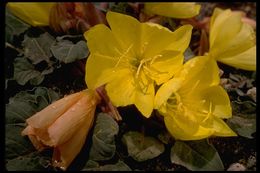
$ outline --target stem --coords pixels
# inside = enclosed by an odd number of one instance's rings
[[[96,91],[105,103],[105,105],[106,105],[109,112],[108,112],[115,120],[120,121],[122,120],[122,118],[119,113],[117,109],[112,103],[106,93],[104,85],[102,86],[101,86],[97,88],[96,87]]]

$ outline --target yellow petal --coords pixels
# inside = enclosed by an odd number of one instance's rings
[[[87,41],[87,45],[90,52],[92,53],[104,55],[111,57],[116,57],[119,55],[118,51],[122,51],[124,49],[121,49],[121,45],[118,41],[115,36],[107,26],[103,24],[100,24],[96,25],[89,30],[84,33],[84,36]]]
[[[204,127],[195,122],[190,120],[188,117],[189,116],[184,116],[180,114],[177,114],[173,115],[165,116],[164,120],[166,127],[170,133],[175,139],[186,140],[197,140],[209,137],[210,136],[214,133],[214,130],[213,129]]]
[[[159,57],[155,57],[155,58],[147,70],[145,69],[148,76],[155,81],[157,85],[160,85],[165,82],[172,78],[175,73],[182,67],[183,63],[183,58],[184,60],[183,54],[179,53],[181,52],[171,51],[163,51]]]
[[[140,45],[139,46],[140,42],[140,22],[136,19],[128,15],[125,15],[123,14],[110,11],[108,11],[106,15],[106,18],[112,31],[115,35],[115,36],[122,45],[125,45],[125,48],[132,46],[134,51],[135,52],[139,49]],[[114,46],[116,46],[111,43],[108,43]]]
[[[146,93],[143,93],[143,91],[138,89],[136,89],[135,98],[134,103],[137,108],[142,114],[143,115],[147,118],[149,118],[150,117],[153,110],[154,105],[154,97],[155,93],[154,89],[154,85],[152,83],[147,86],[147,90]]]
[[[166,3],[165,2],[163,3],[145,3],[145,11],[148,13],[156,14],[158,15],[176,18],[190,18],[195,16],[199,14],[200,8],[201,6],[194,3],[168,3],[170,2]]]
[[[213,125],[213,127],[215,131],[214,135],[217,136],[237,136],[237,134],[229,127],[228,126],[222,119],[218,118],[214,118]]]
[[[50,11],[52,7],[55,3],[32,3],[24,2],[20,3],[14,2],[9,2],[7,5],[8,9],[16,16],[27,23],[33,26],[45,26],[49,25],[49,17]]]
[[[90,54],[88,58],[86,63],[86,67],[85,72],[86,70],[85,79],[86,83],[88,87],[88,88],[93,89],[100,86],[109,81],[113,76],[110,76],[109,74],[111,70],[115,65],[116,63],[116,59],[109,59],[104,56],[95,54]],[[100,77],[105,75],[108,77],[106,78],[101,80]],[[108,79],[109,77],[110,79]]]
[[[212,21],[210,28],[210,49],[214,49],[214,47],[218,48],[218,45],[225,44],[230,40],[237,34],[238,34],[241,29],[242,25],[241,18],[241,14],[239,13],[232,13],[230,9],[226,10],[221,13],[213,13],[213,15],[216,14],[214,15],[218,14],[218,16],[213,16],[214,20],[214,24]]]
[[[237,68],[240,68],[245,70],[256,71],[256,46],[253,46],[253,47],[244,52],[234,56],[225,58],[222,58],[217,61],[219,61],[221,62]]]
[[[202,91],[201,92],[201,99],[206,101],[204,105],[204,109],[208,111],[211,109],[213,115],[219,118],[230,118],[232,115],[232,109],[230,104],[230,100],[228,95],[226,91],[220,86],[214,86],[207,88]]]
[[[88,88],[90,88],[94,89],[95,84],[97,79],[101,75],[102,71],[110,68],[115,67],[120,58],[122,50],[120,45],[116,39],[114,35],[108,27],[102,24],[100,24],[91,28],[91,29],[84,33],[84,35],[87,41],[88,48],[91,52],[90,55],[87,60],[86,65],[86,74],[85,78]]]
[[[125,45],[125,49],[132,47],[131,52],[132,50],[132,55],[138,57],[142,59],[146,58],[150,58],[158,54],[162,51],[166,49],[167,50],[175,50],[185,52],[183,51],[187,48],[190,41],[192,26],[188,25],[183,26],[173,32],[166,28],[160,25],[152,23],[141,23],[136,19],[130,16],[118,13],[112,12],[107,12],[107,19],[112,31],[115,35],[122,45]]]
[[[134,103],[135,91],[135,87],[134,83],[135,83],[133,76],[130,70],[126,69],[122,69],[124,70],[116,71],[111,75],[116,76],[110,82],[106,84],[106,88],[105,86],[108,95],[114,106],[124,106],[129,105]]]
[[[181,80],[177,78],[174,78],[170,80],[162,85],[158,90],[155,96],[154,103],[154,107],[155,109],[159,109],[160,112],[165,113],[167,113],[164,111],[166,111],[164,107],[163,109],[164,104],[172,94],[173,93],[177,91],[178,91],[181,86],[182,82]]]
[[[216,9],[213,14],[211,21],[210,36],[210,49],[209,53],[211,57],[221,62],[229,65],[235,67],[247,70],[256,71],[256,66],[255,33],[253,27],[241,21],[242,13],[232,12],[228,9],[228,10],[223,11],[219,9]]]
[[[184,52],[188,46],[190,42],[192,27],[191,25],[185,25],[178,28],[178,29],[173,32],[166,28],[160,25],[152,23],[142,23],[141,28],[141,36],[140,51],[140,55],[144,58],[150,58],[160,54],[163,50],[168,50]]]
[[[191,59],[184,64],[183,69],[174,77],[179,77],[184,79],[184,83],[180,91],[181,96],[182,95],[186,95],[184,94],[189,93],[193,94],[210,86],[214,85],[218,85],[220,80],[219,75],[219,69],[217,65],[215,60],[206,56],[198,56],[200,57],[195,57]]]
[[[253,29],[250,25],[246,24],[243,24],[241,29],[239,33],[231,39],[225,41],[225,44],[220,44],[216,47],[215,45],[210,51],[210,55],[216,59],[217,60],[219,60],[223,58],[227,58],[238,55],[238,54],[242,53],[256,45],[256,38],[255,33]]]

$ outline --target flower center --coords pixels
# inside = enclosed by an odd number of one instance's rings
[[[178,93],[175,92],[171,94],[171,95],[168,99],[166,103],[167,110],[168,109],[171,111],[175,111],[179,109],[183,108],[183,103],[181,101],[180,97]]]

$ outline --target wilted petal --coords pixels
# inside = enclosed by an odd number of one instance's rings
[[[54,166],[58,166],[62,168],[62,169],[66,169],[79,152],[85,141],[87,133],[92,126],[96,105],[100,102],[100,98],[94,90],[86,90],[68,96],[59,100],[54,103],[50,105],[27,120],[28,126],[23,130],[22,135],[28,135],[35,148],[41,150],[48,146],[50,147],[54,147],[54,154],[53,158],[58,162],[54,162]],[[58,111],[54,110],[58,109]]]
[[[95,109],[98,102],[96,93],[93,91],[89,90],[87,91],[83,91],[82,94],[82,98],[80,99],[73,105],[54,122],[48,129],[48,133],[50,138],[53,142],[54,146],[57,146],[69,140],[72,136],[76,134],[82,123],[86,122],[86,120],[91,121],[93,121],[94,116],[93,111]]]
[[[93,123],[94,117],[95,109],[90,109],[92,110],[89,110],[87,115],[80,120],[81,121],[77,123],[77,126],[74,126],[72,130],[74,132],[71,138],[66,142],[55,147],[52,159],[53,159],[53,166],[58,167],[59,167],[64,170],[68,169],[67,168],[78,154],[81,150],[84,144],[89,131],[91,128]],[[68,131],[66,131],[64,135],[68,135]]]
[[[34,128],[40,129],[41,128],[46,128],[50,125],[59,117],[64,113],[74,104],[82,97],[82,93],[84,92],[79,92],[66,96],[59,100],[58,100],[46,107],[42,110],[29,118],[26,121],[27,123]]]

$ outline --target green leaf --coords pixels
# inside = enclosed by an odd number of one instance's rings
[[[81,170],[84,171],[132,171],[124,162],[120,160],[115,164],[108,164],[103,166],[99,166],[99,164],[98,163],[91,160],[89,161],[88,161],[84,169]]]
[[[46,31],[45,33],[40,35],[40,36],[35,38],[29,37],[26,34],[23,43],[22,41],[22,45],[24,48],[24,52],[25,56],[31,60],[33,64],[37,64],[42,61],[46,61],[49,65],[51,63],[50,61],[50,57],[52,57],[52,54],[50,49],[53,44],[55,43],[55,39],[49,34]]]
[[[31,116],[59,98],[59,94],[49,89],[43,87],[39,87],[29,91],[24,91],[20,92],[13,97],[9,99],[9,103],[6,106],[5,118],[6,122],[5,129],[5,146],[6,144],[5,150],[6,166],[7,170],[38,170],[43,168],[50,159],[50,157],[39,157],[40,153],[36,152],[33,146],[27,137],[21,136],[21,131],[26,127],[25,120]]]
[[[89,53],[87,46],[85,41],[80,41],[75,44],[71,41],[67,40],[61,40],[52,45],[51,50],[51,51],[55,57],[56,58],[61,61],[65,63],[69,63],[73,62],[77,60],[83,59],[87,57]]]
[[[39,153],[38,152],[34,152],[27,155],[18,157],[7,161],[6,166],[7,170],[10,171],[43,171],[46,165],[48,166],[50,163],[51,162],[47,159],[49,158],[40,157]]]
[[[223,171],[224,167],[218,153],[214,147],[214,146],[208,143],[207,140],[197,140],[199,141],[184,142],[180,141],[176,141],[174,145],[171,150],[171,159],[172,163],[178,164],[183,166],[190,170],[195,171]]]
[[[235,116],[231,116],[233,117],[227,120],[227,123],[231,129],[235,131],[235,132],[241,136],[251,139],[253,138],[252,134],[256,132],[256,114],[250,114],[252,115],[243,114],[245,115]]]
[[[14,124],[7,124],[5,127],[6,134],[5,143],[6,144],[5,155],[6,159],[10,159],[18,157],[27,153],[29,153],[32,151],[34,151],[34,148],[28,139],[27,141],[22,135],[21,137],[21,132],[25,127],[25,123],[21,123],[21,124],[16,123]],[[18,114],[17,116],[19,116]]]
[[[21,58],[16,58],[14,61],[14,77],[13,77],[17,82],[17,83],[21,85],[25,85],[29,80],[31,84],[39,85],[44,79],[44,77],[39,71],[35,70],[34,66],[25,58],[23,57]]]
[[[119,129],[117,122],[108,114],[104,113],[99,113],[97,116],[96,125],[95,125],[93,134],[92,139],[92,146],[91,146],[89,159],[97,161],[108,160],[112,158],[114,156],[116,148],[115,143],[115,137],[118,133]]]
[[[6,9],[5,18],[5,38],[6,42],[12,43],[13,39],[13,38],[15,35],[17,36],[25,32],[25,31],[31,26],[23,22],[19,19],[14,16],[7,10]]]
[[[140,162],[143,161],[154,158],[158,156],[162,153],[164,152],[164,146],[160,141],[155,138],[149,136],[145,136],[141,133],[133,131],[130,131],[123,135],[122,142],[127,146],[128,154],[135,160]]]

